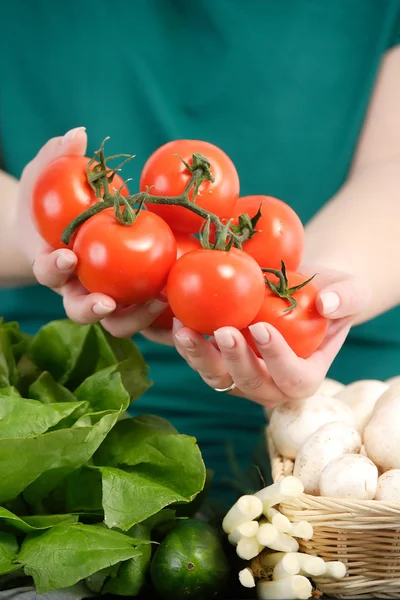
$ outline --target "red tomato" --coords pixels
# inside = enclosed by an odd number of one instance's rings
[[[257,232],[248,240],[242,244],[242,248],[256,260],[261,267],[280,269],[281,259],[285,262],[287,270],[295,271],[299,266],[303,256],[305,241],[305,234],[301,220],[290,206],[278,199],[268,196],[255,195],[240,198],[235,206],[233,226],[239,223],[238,215],[247,213],[251,218],[256,215],[262,202],[262,215],[256,225]]]
[[[266,322],[275,327],[283,336],[289,345],[300,358],[307,358],[319,347],[327,332],[329,322],[317,310],[315,302],[318,290],[313,282],[309,282],[305,287],[294,293],[293,297],[296,301],[296,307],[287,312],[283,312],[290,306],[289,301],[278,296],[266,286],[264,300],[260,310],[251,323]],[[297,286],[305,281],[307,277],[295,272],[288,272],[289,287]],[[260,356],[249,330],[245,328],[242,332],[248,343],[257,355]],[[273,276],[269,279],[275,283],[276,279]]]
[[[170,272],[167,287],[169,303],[174,314],[184,325],[202,334],[211,335],[217,329],[224,326],[231,326],[240,329],[247,326],[257,314],[263,301],[265,285],[261,269],[254,259],[242,251],[232,248],[229,252],[225,251],[200,249],[187,253],[177,260]]]
[[[195,236],[184,234],[175,234],[177,246],[177,259],[188,252],[201,248],[200,242]],[[173,319],[174,315],[169,305],[152,323],[152,327],[160,329],[171,329],[173,324]],[[161,291],[167,295],[167,291],[166,287]]]
[[[62,233],[71,221],[97,201],[95,194],[87,180],[86,169],[90,159],[84,156],[76,155],[67,155],[54,160],[46,166],[40,174],[34,187],[32,203],[32,215],[36,228],[43,239],[54,249],[66,247],[61,241]],[[118,190],[123,184],[123,180],[116,174],[109,190]],[[122,191],[122,195],[128,195],[128,190],[125,185]],[[69,248],[73,247],[73,240],[70,241]]]
[[[196,205],[222,218],[230,218],[239,195],[239,179],[236,169],[229,157],[220,149],[212,144],[203,141],[179,140],[167,143],[154,152],[147,161],[141,174],[140,185],[141,191],[145,191],[147,187],[154,186],[150,191],[151,195],[166,196],[177,196],[182,194],[191,178],[191,173],[182,162],[183,158],[188,164],[192,164],[192,155],[198,151],[209,160],[211,172],[216,181],[204,181],[199,188],[196,199]],[[203,221],[200,217],[183,207],[149,204],[146,208],[162,217],[170,226],[173,231],[185,233],[198,233]]]
[[[85,222],[78,231],[73,249],[78,258],[77,275],[84,286],[91,292],[99,292],[109,295],[119,304],[139,304],[156,297],[165,286],[169,272],[176,259],[176,244],[174,236],[168,225],[159,217],[147,211],[141,211],[135,223],[130,226],[121,225],[115,217],[113,207],[102,211]]]

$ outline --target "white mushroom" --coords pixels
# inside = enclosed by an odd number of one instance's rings
[[[299,575],[296,575],[275,581],[260,581],[257,585],[257,597],[261,600],[306,600],[312,596],[312,586],[310,582],[306,577]]]
[[[296,458],[294,466],[294,475],[300,479],[304,486],[305,493],[319,495],[319,482],[321,473],[328,463],[337,458],[345,454],[354,453],[358,453],[361,447],[361,438],[357,430],[345,423],[341,422],[334,422],[324,425],[310,436],[300,450]]]
[[[392,469],[400,469],[400,436],[399,432],[400,414],[400,385],[398,384],[393,387],[389,388],[380,398],[377,403],[371,419],[365,429],[364,434],[364,444],[368,456],[382,472]]]
[[[370,459],[360,454],[347,454],[331,461],[324,469],[321,473],[319,484],[320,490],[320,494],[327,497],[360,500],[371,500],[375,497],[378,481],[378,469]]]
[[[345,387],[345,385],[333,379],[325,378],[316,393],[316,395],[334,396],[341,390]]]
[[[364,443],[361,447],[360,451],[360,455],[367,456],[368,456],[365,448],[365,447]]]
[[[366,425],[371,418],[376,402],[389,387],[387,383],[376,380],[358,380],[348,385],[335,395],[335,398],[343,402],[353,410],[355,417],[355,426],[362,436]]]
[[[298,452],[310,435],[320,428],[324,424],[336,421],[342,421],[354,426],[355,420],[352,410],[346,404],[335,398],[322,395],[316,395],[302,400],[294,400],[289,403],[285,403],[276,407],[271,416],[269,430],[272,439],[279,453],[284,457],[295,459]]]
[[[378,479],[377,492],[376,490],[375,498],[376,500],[395,501],[400,501],[400,469],[391,469],[382,474]]]

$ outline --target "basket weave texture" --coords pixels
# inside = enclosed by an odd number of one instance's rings
[[[293,522],[305,520],[311,523],[314,529],[313,539],[309,541],[299,541],[301,551],[311,555],[317,555],[328,561],[340,560],[346,564],[347,572],[345,579],[336,581],[320,578],[313,579],[318,589],[329,597],[354,599],[359,598],[400,598],[400,502],[342,500],[303,494],[298,498],[282,503],[278,509]],[[271,463],[273,481],[278,482],[284,477],[292,474],[294,463],[278,454],[267,428],[267,442]]]

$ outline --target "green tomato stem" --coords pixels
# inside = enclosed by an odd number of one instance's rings
[[[151,195],[149,190],[125,197],[121,196],[120,192],[111,192],[109,185],[116,173],[133,156],[125,155],[117,155],[111,158],[126,158],[115,170],[106,166],[110,158],[105,158],[104,149],[105,142],[110,138],[105,138],[97,152],[88,164],[87,171],[87,176],[89,183],[100,201],[82,213],[71,222],[64,231],[61,239],[64,244],[68,244],[76,230],[89,219],[107,208],[114,207],[116,217],[121,224],[128,226],[133,223],[143,204],[161,204],[173,206],[179,206],[191,211],[216,228],[215,243],[211,244],[209,239],[202,238],[203,247],[221,250],[228,250],[233,246],[240,248],[243,242],[251,236],[250,230],[246,229],[239,234],[233,232],[230,226],[222,223],[218,216],[202,208],[196,204],[197,193],[203,181],[214,181],[208,159],[199,153],[193,153],[193,165],[184,162],[192,176],[182,195],[169,197]],[[134,207],[139,204],[139,207],[135,214]],[[193,200],[188,197],[192,190]],[[120,207],[125,205],[125,210],[121,212]],[[92,168],[97,160],[99,164]],[[207,230],[209,237],[209,226]]]

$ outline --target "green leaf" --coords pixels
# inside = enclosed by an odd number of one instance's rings
[[[141,554],[123,562],[120,566],[116,577],[110,577],[103,588],[102,593],[124,596],[128,596],[133,597],[137,595],[145,584],[147,571],[150,565],[152,552],[151,545],[141,545]],[[150,533],[149,528],[141,524],[138,524],[128,531],[127,534],[137,539],[144,540],[150,542]]]
[[[159,452],[152,446],[151,442],[152,438],[159,435],[166,436],[175,434],[179,435],[176,429],[166,420],[160,417],[149,415],[141,415],[134,418],[125,419],[120,421],[110,433],[104,443],[100,447],[94,458],[96,464],[103,466],[118,466],[123,464],[132,466],[141,462],[149,462],[154,455],[157,461],[160,457]]]
[[[84,467],[75,471],[66,479],[63,491],[64,496],[65,508],[68,512],[95,512],[102,511],[102,496],[101,477],[98,472],[89,468]]]
[[[172,509],[164,509],[155,514],[141,523],[147,526],[151,531],[158,528],[158,527],[166,525],[175,522],[176,515],[176,511]]]
[[[140,551],[133,546],[139,542],[122,533],[91,525],[77,524],[55,527],[42,533],[30,534],[23,543],[17,561],[24,566],[25,573],[33,577],[38,594],[50,591],[69,587],[104,568],[139,555]]]
[[[89,377],[75,390],[74,394],[78,400],[85,400],[89,402],[94,410],[104,410],[108,409],[123,410],[127,410],[129,403],[138,399],[150,386],[140,366],[135,360],[126,360],[101,370]]]
[[[10,396],[2,396],[0,391],[0,439],[3,440],[19,438],[30,438],[42,434],[65,418],[72,414],[76,409],[81,407],[85,403],[81,402],[72,402],[52,404],[43,404],[39,401],[26,399]]]
[[[75,402],[76,398],[73,393],[63,386],[55,381],[50,373],[44,370],[29,388],[29,398],[35,399],[45,404],[48,404],[60,402]]]
[[[78,516],[70,514],[56,515],[44,515],[23,517],[19,517],[3,507],[0,507],[0,521],[10,528],[14,529],[21,532],[28,533],[39,530],[46,529],[62,524],[71,524],[78,521]]]
[[[70,472],[86,463],[97,449],[117,420],[118,413],[104,415],[95,425],[88,427],[76,427],[49,432],[34,438],[20,438],[0,440],[0,503],[12,500],[43,474],[54,476],[52,481],[46,480],[46,485],[42,486],[40,481],[27,492],[26,499],[31,503],[44,496],[42,494],[45,488],[48,493],[59,481],[61,475],[66,476],[66,472],[59,473],[58,470]]]
[[[29,355],[33,362],[43,371],[49,371],[55,380],[71,389],[77,386],[88,376],[94,372],[97,359],[97,336],[92,325],[82,326],[68,320],[51,321],[39,330],[30,346]]]
[[[42,530],[54,527],[63,524],[72,524],[78,522],[78,515],[68,514],[64,514],[56,515],[50,514],[52,515],[37,515],[24,517],[23,519],[27,525],[31,527],[34,530]]]
[[[40,369],[34,364],[27,354],[24,354],[19,361],[17,366],[18,368],[18,374],[19,378],[18,383],[18,389],[22,397],[26,397],[29,396],[29,388],[40,375],[41,373]]]
[[[20,360],[21,356],[27,351],[32,340],[33,336],[25,333],[21,331],[18,322],[8,322],[3,324],[3,328],[7,331],[11,346],[13,355],[16,363]]]
[[[14,562],[16,558],[19,548],[17,540],[15,535],[8,533],[0,531],[0,575],[13,571],[17,570],[21,567]]]
[[[0,327],[0,388],[12,386],[16,385],[18,378],[18,373],[12,349],[9,333],[7,330],[6,325],[2,324]]]
[[[0,388],[0,395],[3,396],[7,396],[17,398],[21,398],[21,395],[17,388],[13,386],[8,386],[10,387]]]
[[[115,354],[109,342],[108,337],[112,337],[106,333],[102,326],[99,324],[94,324],[93,328],[95,332],[97,340],[97,358],[95,372],[96,372],[107,367],[118,363],[125,359],[122,358],[120,360]]]
[[[116,338],[104,330],[102,329],[103,334],[106,339],[116,358],[116,362],[121,362],[130,359],[135,361],[140,367],[143,373],[147,376],[149,369],[141,352],[132,339],[128,338]]]
[[[145,416],[119,422],[102,445],[95,457],[95,462],[102,476],[103,496],[103,506],[106,524],[110,527],[116,527],[125,530],[157,513],[163,508],[175,502],[189,502],[203,489],[205,481],[205,469],[200,451],[194,438],[176,433],[170,424],[162,419]]]

